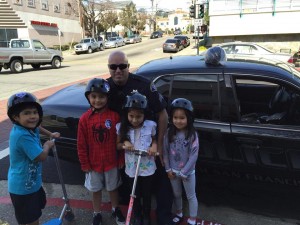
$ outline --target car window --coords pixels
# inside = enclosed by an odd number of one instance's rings
[[[251,46],[245,45],[236,45],[235,48],[234,53],[237,54],[253,54],[252,51],[252,50]]]
[[[258,77],[254,79],[236,78],[234,80],[237,99],[239,103],[240,117],[242,123],[264,124],[287,125],[292,125],[300,126],[300,91],[288,84],[267,78]]]
[[[34,40],[33,41],[33,45],[35,49],[45,49],[45,47],[40,41]]]
[[[213,74],[177,74],[175,75],[169,75],[163,76],[155,80],[154,82],[158,90],[164,97],[169,104],[176,98],[180,97],[189,99],[193,103],[194,109],[194,113],[195,119],[217,120],[221,120],[221,109],[219,103],[219,87],[225,87],[223,75]],[[232,95],[230,98],[233,99]]]

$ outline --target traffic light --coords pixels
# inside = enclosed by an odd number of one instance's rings
[[[192,5],[190,7],[190,15],[189,13],[190,17],[191,18],[195,18],[195,7],[196,6]]]
[[[204,4],[200,4],[199,9],[199,16],[198,14],[199,18],[204,18]]]

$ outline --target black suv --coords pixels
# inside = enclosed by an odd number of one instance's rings
[[[150,37],[150,39],[158,38],[163,36],[163,33],[159,31],[156,31],[152,33]]]
[[[255,60],[254,58],[237,58],[227,61],[224,66],[214,66],[206,64],[202,56],[177,56],[148,62],[135,71],[135,75],[146,77],[154,82],[158,90],[169,104],[174,98],[183,97],[192,101],[195,113],[195,126],[199,134],[200,146],[199,156],[197,164],[197,175],[202,177],[198,180],[204,183],[206,179],[216,182],[238,184],[242,181],[255,186],[261,185],[268,190],[272,190],[276,187],[298,190],[300,185],[300,73],[293,68],[283,62],[264,59]],[[78,119],[89,106],[84,96],[85,84],[77,84],[62,90],[47,98],[43,103],[44,116],[43,125],[47,129],[61,132],[61,136],[68,138],[56,141],[61,158],[77,161],[76,142],[76,136]]]

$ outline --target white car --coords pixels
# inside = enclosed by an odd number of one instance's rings
[[[289,64],[293,64],[293,55],[291,54],[274,52],[270,50],[255,43],[245,42],[228,42],[230,43],[226,43],[219,45],[219,46],[224,49],[228,57],[233,57],[244,56],[248,57],[249,56],[261,57],[269,59],[277,59],[284,62]]]
[[[125,42],[123,38],[118,36],[119,37],[112,37],[107,40],[109,41],[106,41],[104,45],[106,49],[107,48],[116,48],[122,46],[126,45],[125,44]]]

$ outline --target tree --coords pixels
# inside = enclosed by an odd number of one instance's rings
[[[144,13],[138,13],[137,16],[137,22],[136,29],[139,34],[139,30],[140,31],[145,29],[145,25],[147,21],[148,17],[148,15]]]
[[[71,2],[67,4],[71,9],[73,12],[77,11],[79,15],[81,17],[80,20],[82,28],[87,31],[87,32],[90,36],[94,37],[97,32],[96,31],[96,27],[98,27],[101,22],[102,15],[105,11],[110,10],[113,8],[113,4],[111,0],[83,0],[85,1],[79,0],[71,0]],[[80,9],[79,12],[78,12],[78,8]]]
[[[117,12],[112,10],[109,10],[105,12],[102,15],[101,20],[101,24],[105,32],[110,28],[112,29],[114,27],[119,24],[118,17],[118,16]],[[112,33],[112,30],[111,31]]]
[[[130,2],[130,4],[126,5],[125,8],[122,9],[122,12],[119,13],[119,17],[121,25],[125,27],[131,31],[132,31],[133,28],[136,28],[138,22],[137,13],[136,5],[134,3]]]

